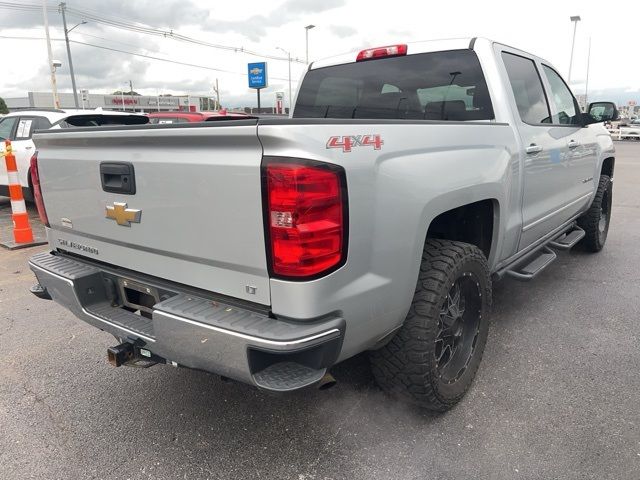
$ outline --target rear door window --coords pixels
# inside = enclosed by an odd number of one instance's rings
[[[482,70],[475,52],[467,49],[386,58],[327,67],[308,71],[301,86],[293,116],[303,118],[416,119],[455,121],[478,120],[489,120],[494,118],[490,96]]]
[[[33,131],[40,130],[50,129],[52,125],[50,121],[47,118],[43,117],[35,117],[34,121],[33,130]]]
[[[506,68],[521,120],[526,123],[531,124],[541,124],[551,123],[551,115],[540,77],[534,61],[528,58],[506,52],[502,52],[502,57]]]
[[[0,140],[13,140],[13,136],[14,128],[17,122],[18,117],[7,117],[0,120]]]

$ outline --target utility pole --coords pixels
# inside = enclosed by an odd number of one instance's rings
[[[53,60],[48,20],[46,0],[43,0],[42,3],[43,7],[43,11],[45,31],[48,53],[48,66],[51,76],[51,84],[52,88],[53,104],[54,108],[60,108],[60,104],[58,96],[55,72],[55,68],[53,64]]]
[[[280,47],[275,47],[279,50],[280,50],[286,54],[287,54],[288,66],[288,75],[289,97],[289,114],[291,113],[293,105],[292,104],[292,96],[291,75],[291,55],[290,51],[288,51]]]
[[[219,90],[218,79],[216,78],[215,86],[213,88],[214,92],[216,96],[216,101],[215,110],[219,110],[221,108],[220,103],[220,97]]]
[[[62,16],[66,46],[68,57],[70,73],[74,98],[75,108],[77,109],[79,108],[79,104],[77,91],[75,78],[70,48],[70,44],[68,36],[69,30],[67,29],[66,14],[65,16],[66,6],[66,2],[62,2],[58,5]]]
[[[291,55],[289,51],[288,54],[288,76],[289,98],[289,115],[291,115],[292,110],[293,106],[292,101],[293,101],[292,96],[291,75]]]
[[[129,80],[130,92],[130,96],[134,95],[133,94],[133,91],[132,82],[133,81]]]

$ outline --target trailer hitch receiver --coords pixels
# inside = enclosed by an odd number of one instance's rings
[[[115,367],[118,367],[124,364],[133,360],[135,355],[134,349],[134,345],[130,342],[126,342],[119,345],[113,347],[109,347],[107,351],[108,359],[109,363]]]

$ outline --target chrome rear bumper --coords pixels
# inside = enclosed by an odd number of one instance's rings
[[[66,256],[47,252],[33,256],[28,262],[40,284],[55,301],[69,310],[82,320],[113,335],[120,340],[134,342],[174,365],[205,370],[270,390],[283,391],[298,389],[317,382],[338,357],[344,333],[344,320],[336,315],[318,321],[287,321],[270,317],[266,312],[258,312],[195,295],[184,291],[180,286],[164,283],[155,285],[153,280],[131,272],[125,273]],[[144,284],[163,292],[161,299],[151,307],[151,318],[124,309],[117,289],[113,286],[121,278]]]

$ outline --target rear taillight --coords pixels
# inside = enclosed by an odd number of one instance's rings
[[[407,54],[407,44],[399,44],[397,45],[393,45],[373,48],[360,51],[357,56],[356,61],[361,61],[387,57],[399,56]]]
[[[32,192],[37,208],[41,222],[48,227],[49,223],[42,196],[39,172],[38,167],[37,152],[35,152],[30,161],[30,172],[32,187]]]
[[[296,160],[269,159],[263,163],[263,182],[265,209],[265,220],[267,237],[267,248],[270,258],[270,269],[272,274],[279,277],[300,279],[320,276],[334,270],[343,264],[346,258],[347,240],[347,197],[344,170],[338,166],[316,162]]]

